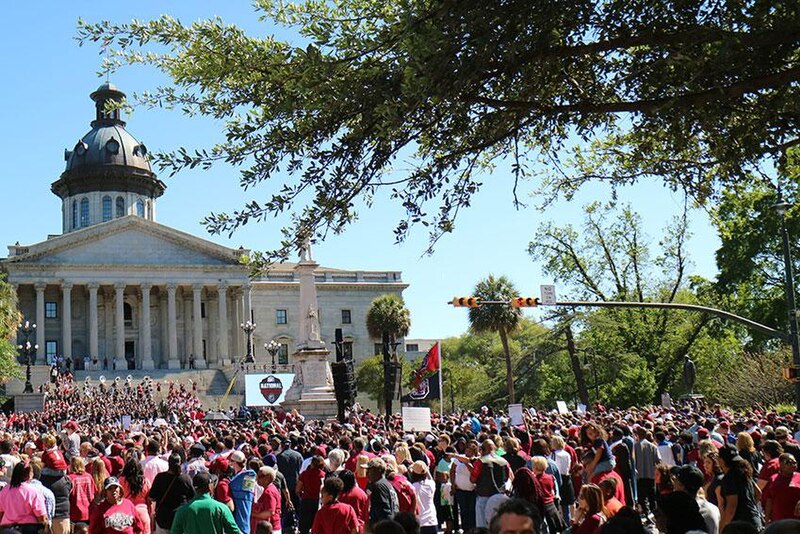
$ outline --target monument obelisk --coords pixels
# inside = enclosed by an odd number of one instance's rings
[[[306,240],[300,252],[300,261],[295,268],[299,282],[299,328],[296,347],[292,355],[295,375],[293,382],[286,394],[282,407],[288,411],[295,409],[301,414],[307,417],[321,418],[336,417],[337,409],[330,366],[328,359],[329,352],[321,338],[320,333],[319,312],[314,272],[319,265],[313,259],[310,241]]]

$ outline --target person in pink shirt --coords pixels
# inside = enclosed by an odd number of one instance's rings
[[[261,521],[265,521],[271,524],[273,534],[281,534],[281,497],[280,492],[277,487],[273,484],[276,476],[275,470],[272,467],[264,466],[259,469],[257,476],[257,482],[264,490],[257,502],[254,503],[251,513],[251,521],[250,532],[255,534],[257,524]]]
[[[80,523],[88,524],[90,516],[90,505],[95,498],[96,488],[94,480],[90,474],[85,469],[84,459],[79,456],[71,459],[70,465],[71,473],[68,475],[72,483],[72,488],[70,494],[70,520],[73,524]]]
[[[349,504],[355,510],[358,521],[359,532],[364,532],[366,526],[369,522],[370,503],[369,498],[365,492],[357,485],[355,476],[352,471],[344,470],[339,473],[339,477],[343,484],[343,489],[339,494],[338,501],[342,503]]]
[[[33,534],[38,533],[41,526],[44,525],[46,529],[49,525],[43,494],[30,484],[33,474],[32,466],[26,461],[22,461],[14,467],[9,484],[0,494],[0,527],[7,527],[14,526],[23,534]]]

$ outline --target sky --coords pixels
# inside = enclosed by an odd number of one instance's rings
[[[4,7],[5,28],[0,34],[0,69],[5,77],[0,87],[0,153],[4,159],[0,207],[0,245],[31,244],[61,232],[61,201],[49,189],[64,169],[63,152],[87,132],[95,111],[88,95],[105,80],[97,75],[101,59],[97,45],[79,46],[74,39],[78,17],[90,22],[105,20],[121,23],[169,14],[184,22],[216,16],[243,27],[254,36],[284,32],[260,21],[248,1],[237,0],[221,2],[177,0],[169,2],[147,0],[102,3],[79,0],[13,3]],[[423,226],[415,229],[408,241],[396,246],[392,230],[403,213],[386,199],[380,199],[345,232],[314,246],[315,260],[328,267],[364,270],[400,270],[409,288],[403,293],[413,321],[409,338],[441,338],[463,334],[468,327],[466,310],[445,304],[455,296],[468,296],[476,282],[490,274],[507,276],[525,296],[539,296],[539,285],[554,283],[542,274],[541,263],[527,254],[527,247],[541,222],[579,224],[582,206],[591,201],[608,199],[609,189],[599,184],[584,188],[572,202],[559,202],[543,210],[536,209],[537,198],[521,198],[529,207],[517,211],[513,205],[513,178],[507,169],[500,168],[482,179],[484,186],[468,209],[460,213],[455,232],[441,239],[432,257],[423,255],[429,238]],[[250,198],[267,198],[275,185],[266,185],[244,193],[239,187],[237,169],[221,166],[208,170],[185,171],[174,177],[161,175],[168,189],[158,201],[157,222],[227,246],[263,250],[279,246],[280,222],[250,223],[231,237],[209,235],[200,221],[211,212],[234,211]],[[188,118],[175,111],[138,108],[127,119],[129,131],[152,151],[209,146],[220,138],[221,123],[202,118]],[[646,232],[656,244],[665,224],[682,210],[683,198],[656,183],[645,183],[621,190],[619,197],[641,214]],[[690,247],[693,273],[712,278],[716,272],[713,254],[719,243],[705,213],[692,211]],[[126,93],[139,92],[166,82],[157,72],[137,66],[113,74],[110,80]],[[570,299],[568,289],[556,287],[559,299]]]

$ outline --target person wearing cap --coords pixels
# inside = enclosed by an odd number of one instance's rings
[[[206,472],[199,472],[194,477],[192,482],[196,495],[190,502],[183,505],[177,510],[170,530],[171,534],[239,534],[240,530],[231,511],[228,507],[212,498],[213,489],[216,482],[216,476]]]
[[[796,461],[800,462],[800,446],[790,438],[789,429],[785,426],[780,426],[775,429],[775,438],[782,447],[784,451],[793,455]]]
[[[797,470],[797,462],[790,453],[782,453],[779,457],[780,468],[778,473],[773,475],[764,493],[766,522],[770,523],[784,519],[795,519],[800,518],[800,474]]]
[[[213,460],[209,466],[209,472],[217,476],[217,480],[213,494],[214,499],[228,507],[233,512],[234,508],[234,504],[230,489],[230,479],[233,473],[227,456],[216,455],[218,456]]]
[[[359,534],[359,521],[355,511],[350,505],[337,501],[343,489],[343,482],[339,478],[329,477],[323,484],[321,492],[322,506],[317,513],[311,530],[312,534]]]
[[[683,534],[690,531],[708,531],[708,524],[700,509],[700,504],[697,500],[697,493],[703,482],[703,476],[699,469],[691,466],[674,467],[675,475],[673,475],[674,491],[668,494],[659,497],[659,505],[655,514],[657,527],[663,534]],[[716,518],[716,523],[719,523],[719,512],[717,509]],[[705,502],[709,507],[714,506]],[[713,510],[707,508],[711,512],[713,516]],[[716,529],[710,532],[716,533]]]
[[[256,481],[256,474],[253,470],[246,468],[247,459],[242,451],[236,450],[229,457],[229,461],[235,475],[231,479],[229,485],[234,505],[233,517],[240,530],[245,534],[250,534],[250,519]]]
[[[204,444],[197,442],[190,447],[189,452],[190,458],[186,466],[186,472],[192,480],[195,475],[200,472],[207,472],[208,470],[204,456],[206,450]]]
[[[724,473],[720,488],[722,499],[720,508],[721,514],[720,531],[724,530],[725,526],[732,521],[743,521],[753,525],[756,529],[760,529],[762,525],[761,515],[757,505],[757,487],[752,478],[752,469],[749,463],[741,457],[733,446],[727,445],[719,450],[720,464]]]
[[[385,462],[379,458],[373,458],[364,465],[359,466],[366,469],[366,473],[369,483],[368,487],[370,500],[370,504],[369,527],[370,527],[383,520],[388,520],[393,518],[395,514],[399,512],[399,504],[396,492],[385,476],[386,466]]]
[[[108,477],[104,484],[105,500],[91,511],[89,526],[89,534],[141,534],[145,527],[136,511],[134,504],[129,500],[123,497],[123,489],[116,477]]]
[[[435,485],[429,473],[429,469],[425,463],[421,461],[415,461],[411,466],[408,475],[416,494],[417,508],[416,513],[420,526],[420,530],[421,534],[435,534],[438,530],[438,521],[435,506]]]

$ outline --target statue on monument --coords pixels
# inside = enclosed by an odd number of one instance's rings
[[[309,236],[303,239],[303,243],[300,249],[300,258],[301,262],[314,262],[313,258],[311,246],[311,241]]]
[[[310,341],[321,341],[319,330],[318,314],[313,305],[309,305],[307,316],[307,339]]]
[[[685,355],[683,367],[683,376],[684,384],[687,390],[689,395],[694,395],[694,387],[696,379],[696,370],[694,362],[690,359],[689,355]]]

